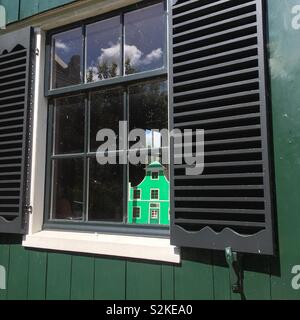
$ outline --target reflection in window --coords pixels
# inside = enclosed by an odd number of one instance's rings
[[[129,171],[128,202],[127,206],[128,214],[127,220],[129,224],[146,224],[169,225],[170,221],[169,212],[170,203],[169,194],[170,185],[168,177],[168,167],[162,165],[158,157],[158,161],[154,161],[149,158],[149,163],[146,165],[129,165]],[[133,214],[135,206],[140,208],[140,216],[138,220],[136,220]],[[151,179],[153,171],[158,173],[158,179],[156,180]],[[134,196],[137,189],[140,189],[140,198],[136,199]]]
[[[86,31],[87,37],[86,78],[86,82],[92,82],[115,77],[120,75],[121,61],[121,36],[120,17],[118,16],[113,18],[95,23],[87,26]]]
[[[122,121],[124,118],[123,95],[123,91],[117,87],[117,89],[101,91],[97,92],[91,94],[91,98],[90,121],[90,150],[95,152],[102,142],[97,142],[96,139],[97,132],[102,129],[110,129],[114,131],[117,136],[119,129],[119,121]]]
[[[133,211],[132,209],[133,214],[133,218],[135,219],[139,219],[140,217],[140,207],[133,207]]]
[[[89,204],[88,221],[104,221],[123,222],[123,189],[124,165],[110,165],[112,164],[102,165],[98,164],[95,158],[90,158],[89,176]]]
[[[84,150],[84,132],[85,110],[85,102],[83,96],[70,96],[72,97],[60,98],[55,100],[55,120],[54,124],[55,128],[55,154],[78,153],[82,153]]]
[[[166,40],[165,37],[165,30],[164,7],[162,3],[145,8],[124,14],[125,36],[125,72],[127,75],[154,69],[162,68],[164,64],[164,48]]]
[[[158,199],[159,199],[159,189],[151,189],[151,193],[150,198],[155,200]]]
[[[51,57],[52,65],[52,89],[73,85],[80,84],[82,81],[82,52],[83,48],[82,33],[82,28],[77,28],[72,30],[57,34],[52,37],[52,59]]]
[[[52,202],[52,219],[81,220],[83,216],[83,160],[78,158],[71,159],[67,159],[53,160],[53,182],[52,189],[53,187],[52,195],[53,193]]]
[[[151,148],[157,148],[161,147],[161,137],[160,133],[155,131],[156,130],[168,129],[168,108],[167,85],[166,81],[155,81],[129,87],[129,124],[130,130],[137,128],[145,130],[146,140],[146,147]]]
[[[141,197],[141,190],[137,189],[134,189],[133,192],[133,198],[136,199],[140,199]]]

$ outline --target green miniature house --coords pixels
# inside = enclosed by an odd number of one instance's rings
[[[154,161],[145,168],[145,176],[142,182],[136,186],[132,186],[129,182],[128,205],[128,223],[135,224],[152,224],[169,225],[170,221],[169,214],[169,205],[170,207],[169,192],[170,184],[165,174],[165,169],[158,161]]]

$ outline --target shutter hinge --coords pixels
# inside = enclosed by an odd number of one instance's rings
[[[23,217],[23,228],[25,232],[26,234],[28,230],[29,218],[29,217],[32,213],[32,206],[30,205],[26,205],[24,206]]]
[[[237,252],[233,252],[231,247],[229,247],[225,249],[225,254],[226,260],[230,270],[230,278],[231,286],[233,293],[243,293],[243,278],[241,266],[241,257]]]
[[[31,215],[32,213],[32,206],[30,205],[26,205],[24,208],[24,214],[27,215]]]

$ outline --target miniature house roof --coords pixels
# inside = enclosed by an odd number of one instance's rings
[[[155,161],[151,163],[146,167],[146,171],[157,171],[159,169],[163,170],[164,168],[164,167],[160,162],[156,161]]]

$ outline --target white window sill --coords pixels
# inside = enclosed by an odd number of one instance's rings
[[[118,235],[112,235],[92,233],[56,231],[41,231],[31,235],[27,235],[23,242],[23,246],[26,247],[44,249],[82,253],[96,254],[139,259],[150,260],[173,263],[180,263],[180,253],[179,248],[170,245],[170,240],[166,239],[145,237],[128,236]]]

